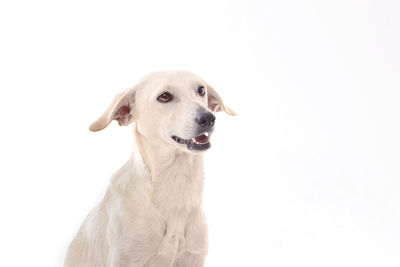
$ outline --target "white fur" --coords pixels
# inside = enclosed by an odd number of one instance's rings
[[[112,176],[111,183],[103,200],[87,217],[69,248],[64,267],[98,267],[147,266],[174,267],[203,266],[207,252],[207,226],[202,207],[203,173],[203,154],[190,152],[185,146],[177,143],[170,138],[173,133],[191,139],[194,127],[192,123],[197,107],[207,107],[213,111],[224,110],[233,116],[233,111],[226,107],[214,89],[192,73],[179,71],[181,72],[159,72],[148,75],[134,87],[118,95],[106,111],[91,127],[92,132],[103,129],[114,119],[120,119],[116,113],[121,106],[127,105],[131,108],[129,116],[119,122],[124,125],[134,122],[133,132],[136,143],[130,158],[124,166]],[[160,103],[155,100],[163,90],[172,91],[177,100],[167,104]],[[194,92],[199,84],[207,87],[207,97],[200,97]]]

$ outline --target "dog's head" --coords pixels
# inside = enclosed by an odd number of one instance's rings
[[[153,140],[162,145],[170,145],[175,146],[186,151],[204,151],[210,147],[210,136],[214,129],[215,119],[213,112],[224,111],[231,115],[236,115],[229,107],[225,106],[222,100],[215,90],[200,78],[189,72],[179,71],[154,72],[144,77],[136,86],[117,95],[102,116],[93,123],[90,127],[90,131],[99,131],[105,128],[115,119],[119,124],[125,126],[135,121],[138,131],[149,140]]]

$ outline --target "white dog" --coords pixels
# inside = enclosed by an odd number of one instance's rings
[[[69,248],[65,263],[65,267],[131,267],[142,266],[175,267],[204,266],[208,245],[206,220],[202,210],[203,162],[201,151],[207,150],[210,146],[209,138],[214,128],[215,117],[212,112],[224,111],[231,115],[236,114],[224,104],[216,91],[201,79],[190,72],[178,71],[151,73],[145,77],[134,87],[116,96],[102,116],[90,126],[90,131],[100,131],[109,125],[113,120],[117,120],[121,126],[134,122],[134,135],[136,146],[128,162],[112,177],[111,184],[102,202],[88,215]]]

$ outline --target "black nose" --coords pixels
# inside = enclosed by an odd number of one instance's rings
[[[215,116],[210,112],[204,112],[202,113],[198,113],[197,117],[195,119],[196,123],[203,128],[209,128],[213,126],[215,122]]]

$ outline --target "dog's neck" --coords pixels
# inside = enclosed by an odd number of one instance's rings
[[[153,182],[158,179],[162,178],[159,176],[163,174],[178,164],[180,165],[178,169],[182,171],[190,167],[195,167],[196,164],[200,164],[202,168],[203,158],[201,154],[197,154],[193,153],[185,152],[177,148],[170,145],[163,143],[151,140],[143,135],[134,126],[134,135],[136,143],[136,147],[138,151],[133,153],[139,153],[149,172],[152,178]],[[189,168],[194,172],[198,172],[198,169]]]
[[[179,210],[188,210],[201,206],[201,202],[203,185],[203,156],[200,154],[196,154],[182,151],[172,146],[158,143],[148,139],[139,132],[134,125],[134,135],[136,143],[131,157],[126,166],[131,174],[128,179],[138,181],[148,184],[149,189],[148,193],[152,199],[152,202],[167,213],[170,209]],[[131,181],[127,184],[136,184]]]

